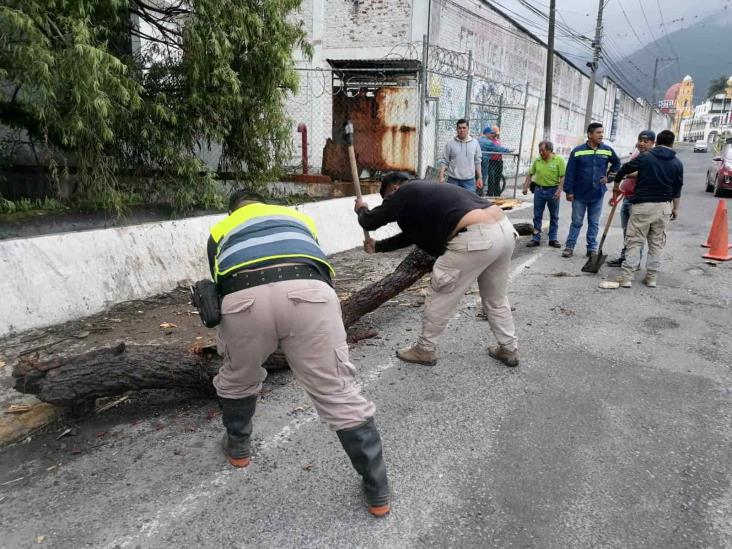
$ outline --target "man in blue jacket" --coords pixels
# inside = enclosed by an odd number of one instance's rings
[[[498,135],[500,130],[497,126],[488,126],[483,129],[483,135],[478,139],[482,155],[481,170],[484,186],[477,191],[480,196],[500,196],[501,192],[501,179],[503,172],[503,158],[501,153],[512,153],[511,149],[502,146]]]
[[[602,124],[594,122],[587,127],[588,142],[572,149],[567,163],[564,187],[567,200],[572,202],[572,217],[563,257],[572,257],[574,248],[580,233],[586,212],[588,224],[587,233],[587,256],[597,252],[597,236],[599,229],[599,220],[602,209],[603,198],[608,180],[620,167],[620,159],[611,147],[603,143],[604,131]]]
[[[675,138],[674,133],[666,129],[658,134],[655,147],[628,162],[620,169],[615,177],[616,188],[625,175],[638,172],[634,195],[628,198],[632,205],[626,233],[626,258],[622,265],[622,274],[617,280],[623,288],[631,288],[634,272],[640,265],[640,251],[647,240],[648,248],[644,285],[655,289],[657,282],[657,274],[661,263],[660,259],[666,240],[666,228],[669,221],[678,217],[678,213],[681,189],[683,185],[683,165],[672,148]]]

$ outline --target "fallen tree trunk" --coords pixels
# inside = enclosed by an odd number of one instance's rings
[[[213,393],[212,380],[221,365],[221,360],[214,347],[194,347],[187,349],[170,345],[142,345],[121,343],[115,346],[101,348],[74,355],[60,355],[44,361],[20,360],[13,369],[16,390],[35,395],[42,401],[66,406],[100,397],[114,396],[132,390],[172,388],[193,389]],[[341,302],[344,324],[348,328],[364,316],[411,286],[431,270],[435,258],[416,248],[407,255],[392,273],[352,294]],[[286,367],[286,360],[280,352],[269,357],[265,367],[275,369]],[[531,234],[531,224],[515,225],[520,234]]]
[[[380,280],[366,286],[348,297],[341,302],[342,315],[345,327],[349,327],[366,314],[373,311],[383,304],[411,286],[431,271],[436,258],[416,248],[407,255],[394,271]]]

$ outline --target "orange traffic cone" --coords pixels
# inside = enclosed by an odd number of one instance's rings
[[[726,204],[724,200],[720,200],[710,234],[709,240],[710,248],[709,253],[703,255],[703,258],[724,261],[732,259],[732,257],[729,253],[728,230],[728,220]]]
[[[706,242],[700,246],[707,248],[710,248],[713,235],[718,231],[717,226],[722,223],[722,217],[726,218],[726,204],[724,200],[719,200],[715,213],[709,235]],[[728,246],[732,249],[732,244]]]

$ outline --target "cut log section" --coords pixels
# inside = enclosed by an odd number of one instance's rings
[[[132,390],[155,389],[194,389],[209,393],[213,392],[212,380],[221,365],[221,359],[212,346],[186,348],[170,345],[143,345],[121,343],[115,346],[100,348],[78,354],[59,355],[45,361],[36,361],[27,357],[19,361],[13,369],[16,390],[35,395],[41,400],[53,404],[68,406],[95,398],[113,396]],[[414,284],[432,269],[435,258],[418,249],[413,249],[392,273],[352,294],[341,302],[344,325],[348,328],[366,314],[374,310]],[[280,352],[269,357],[265,365],[268,369],[279,369],[287,366],[285,358]],[[533,227],[527,223],[514,225],[519,234],[532,234]]]

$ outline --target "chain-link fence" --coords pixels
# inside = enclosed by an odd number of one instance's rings
[[[418,60],[382,60],[333,61],[329,70],[300,70],[300,88],[298,94],[289,98],[287,109],[293,122],[292,135],[292,158],[286,172],[339,180],[351,180],[351,171],[345,135],[345,123],[351,120],[354,130],[353,143],[360,177],[366,180],[379,178],[383,172],[395,170],[405,171],[415,175],[418,171],[420,139],[419,125],[420,113],[420,69]]]
[[[359,175],[363,180],[376,180],[386,171],[399,170],[430,179],[434,177],[447,142],[455,136],[456,124],[460,118],[469,119],[472,137],[482,139],[482,129],[488,126],[500,128],[496,142],[512,151],[508,154],[485,154],[483,169],[491,184],[487,187],[488,195],[515,194],[516,175],[524,169],[531,147],[524,133],[529,98],[527,85],[519,82],[506,82],[494,73],[490,67],[474,60],[471,53],[462,53],[430,45],[425,48],[411,48],[409,58],[389,58],[370,60],[329,60],[329,69],[299,69],[300,87],[298,93],[288,99],[287,109],[292,121],[292,156],[286,171],[292,180],[351,181],[351,171],[344,131],[345,121],[352,121],[354,129],[354,146]],[[535,110],[540,105],[535,97]]]
[[[494,145],[511,150],[508,154],[497,152],[484,152],[481,169],[484,186],[483,192],[489,196],[501,196],[508,189],[515,196],[516,177],[521,169],[521,158],[528,89],[524,84],[498,80],[490,67],[474,60],[471,53],[461,53],[430,45],[427,54],[426,75],[426,101],[428,112],[427,122],[434,120],[432,132],[434,145],[426,156],[433,162],[427,169],[429,175],[434,175],[446,144],[456,135],[457,120],[464,119],[469,120],[471,135],[486,143],[490,139]],[[489,137],[483,136],[483,129],[489,127],[496,129],[497,133]],[[422,131],[429,132],[428,122]]]

